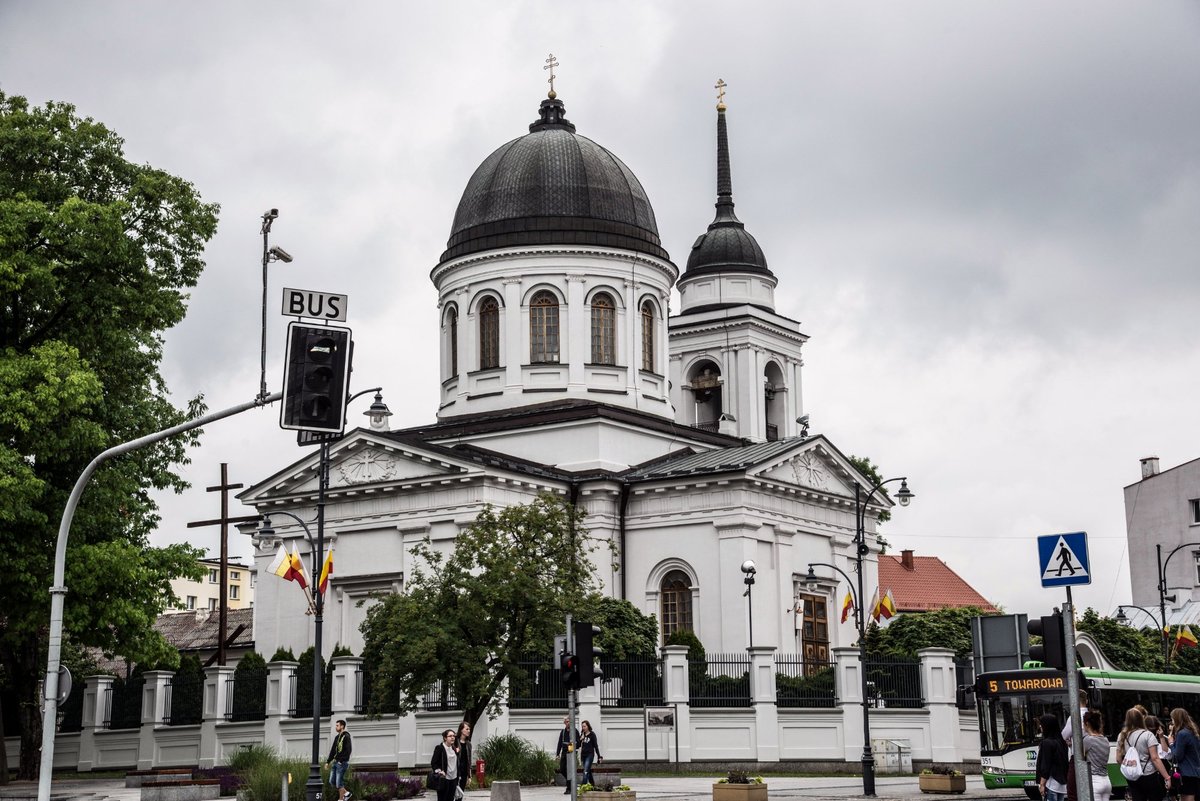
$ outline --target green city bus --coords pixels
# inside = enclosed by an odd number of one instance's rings
[[[1037,667],[1015,670],[990,672],[979,675],[974,685],[979,720],[981,771],[986,789],[1023,789],[1030,799],[1040,799],[1035,771],[1039,739],[1038,717],[1052,713],[1063,726],[1069,709],[1066,673],[1057,670]],[[1128,709],[1139,703],[1169,726],[1169,710],[1178,707],[1186,708],[1193,719],[1200,719],[1200,676],[1111,671],[1083,668],[1079,670],[1080,686],[1089,692],[1089,709],[1098,709],[1103,713],[1104,731],[1110,742],[1109,772],[1115,797],[1124,797],[1126,783],[1115,761],[1116,740]]]

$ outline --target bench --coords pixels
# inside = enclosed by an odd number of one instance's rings
[[[207,801],[220,798],[221,788],[219,779],[189,779],[173,781],[169,780],[156,782],[142,785],[140,795],[141,801]]]
[[[127,772],[125,778],[125,788],[138,788],[146,784],[157,783],[163,781],[170,781],[187,780],[192,778],[192,768],[165,768],[161,769],[134,771]]]

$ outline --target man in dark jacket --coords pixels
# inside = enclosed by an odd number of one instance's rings
[[[338,719],[335,724],[335,736],[326,763],[327,768],[332,767],[329,779],[330,785],[337,788],[339,801],[345,801],[353,795],[346,790],[344,782],[352,750],[352,743],[351,736],[345,730],[346,724],[344,719]]]
[[[563,721],[563,729],[559,735],[556,750],[556,755],[559,760],[560,771],[566,780],[566,788],[563,794],[570,794],[571,778],[568,772],[568,754],[574,750],[574,743],[578,742],[579,737],[578,733],[571,730],[569,716],[564,716]]]

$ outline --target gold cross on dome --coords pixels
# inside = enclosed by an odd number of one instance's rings
[[[550,85],[549,97],[553,99],[556,97],[556,93],[554,89],[554,82],[556,77],[554,73],[554,68],[561,65],[555,59],[552,52],[546,60],[545,59],[547,65],[542,69],[550,71],[550,76],[548,82]]]
[[[718,107],[723,109],[724,103],[725,89],[727,85],[725,81],[719,78],[717,82],[713,87],[718,90]]]

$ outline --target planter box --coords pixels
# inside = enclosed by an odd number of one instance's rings
[[[636,801],[636,791],[629,790],[627,791],[612,791],[608,792],[600,791],[590,791],[580,794],[581,801]]]
[[[966,788],[966,775],[957,776],[944,774],[920,774],[919,779],[919,788],[924,793],[964,793]]]
[[[713,801],[767,801],[768,795],[768,785],[764,783],[753,782],[744,784],[723,782],[725,783],[713,783],[712,788],[712,795]]]

